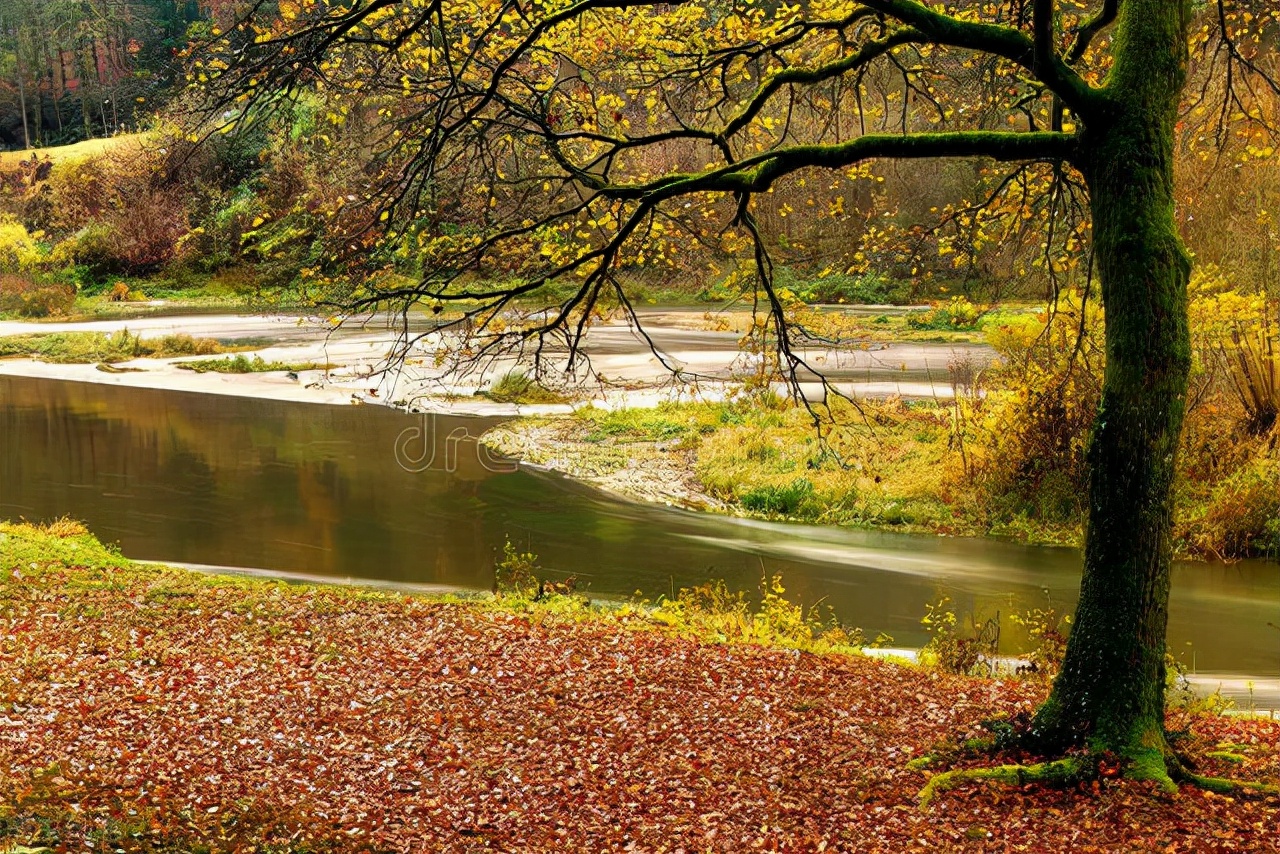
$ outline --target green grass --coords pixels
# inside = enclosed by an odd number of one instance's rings
[[[804,609],[784,597],[781,577],[765,578],[755,596],[728,590],[722,582],[712,582],[651,601],[594,601],[573,593],[554,592],[564,585],[551,585],[546,593],[540,593],[542,572],[535,555],[519,555],[533,583],[527,592],[406,594],[360,586],[286,582],[253,576],[213,575],[158,564],[133,562],[112,546],[103,544],[78,521],[65,518],[46,523],[0,521],[0,596],[6,581],[30,581],[49,574],[58,577],[68,592],[106,589],[137,590],[140,598],[182,609],[193,595],[212,589],[226,591],[235,601],[228,600],[225,607],[240,612],[252,610],[266,618],[283,597],[323,591],[338,609],[344,599],[368,601],[411,597],[467,607],[537,615],[541,618],[606,621],[628,629],[673,633],[712,643],[734,643],[855,654],[864,646],[860,630],[841,626],[820,609]]]
[[[770,396],[723,402],[664,403],[656,407],[608,411],[592,408],[577,409],[573,417],[586,424],[580,439],[625,453],[628,444],[651,443],[670,451],[692,453],[694,476],[708,495],[749,515],[834,525],[959,535],[991,534],[1041,543],[1075,543],[1079,526],[1017,516],[1008,518],[983,494],[978,483],[964,477],[954,443],[951,407],[933,402],[863,402],[861,413],[848,406],[837,406],[838,421],[819,436],[807,411]]]
[[[804,504],[813,494],[813,485],[807,478],[799,478],[789,483],[760,486],[743,493],[738,499],[744,508],[756,512],[772,515],[792,516],[800,512]]]
[[[313,370],[330,370],[333,365],[309,362],[291,363],[276,361],[267,361],[257,355],[248,358],[243,354],[238,354],[231,358],[217,358],[187,361],[177,364],[178,368],[199,373],[213,372],[227,374],[242,374],[292,371],[297,372]]]
[[[477,392],[478,395],[500,403],[527,404],[555,404],[568,402],[567,397],[541,385],[533,378],[519,371],[510,371],[494,382],[489,389]]]
[[[690,439],[698,435],[709,433],[725,424],[738,423],[742,420],[732,405],[719,403],[695,403],[685,404],[663,403],[653,408],[620,409],[609,411],[593,408],[585,408],[577,412],[578,417],[590,423],[591,427],[585,438],[591,442],[611,441],[621,443],[648,442],[670,442]]]
[[[183,334],[144,339],[125,330],[114,333],[79,332],[34,334],[0,337],[0,357],[34,357],[50,363],[75,364],[111,363],[146,357],[170,357],[213,354],[223,352],[222,346],[212,339],[199,339]]]

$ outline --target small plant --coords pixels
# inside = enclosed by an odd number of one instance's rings
[[[771,636],[780,639],[812,640],[815,634],[813,622],[801,606],[786,599],[780,575],[775,574],[762,579],[763,597],[757,621]]]
[[[760,644],[821,652],[830,651],[854,653],[869,645],[880,645],[892,639],[882,635],[872,644],[867,643],[861,630],[841,625],[821,604],[806,608],[786,598],[781,576],[773,575],[762,578],[760,607],[754,610],[743,591],[732,591],[720,580],[681,590],[674,598],[663,598],[650,615],[661,623],[678,627],[714,642]]]
[[[146,295],[140,291],[131,289],[126,281],[117,281],[112,287],[105,297],[108,302],[135,302],[146,300]]]
[[[41,318],[68,314],[73,306],[75,295],[74,289],[68,285],[46,281],[24,275],[0,275],[0,314],[11,314],[27,318]]]
[[[1060,617],[1051,605],[1046,608],[1034,608],[1020,614],[1014,613],[1009,616],[1012,622],[1025,628],[1029,639],[1035,645],[1027,657],[1031,665],[1020,669],[1020,673],[1052,676],[1059,671],[1065,656],[1068,630],[1071,621],[1070,616]]]
[[[949,597],[942,596],[936,601],[926,604],[926,614],[920,621],[930,635],[930,641],[922,651],[921,660],[945,671],[960,674],[993,673],[999,645],[999,614],[979,627],[971,616],[971,632],[962,635],[958,629],[958,620]]]
[[[1188,678],[1187,668],[1182,661],[1171,654],[1165,653],[1165,704],[1167,710],[1176,710],[1189,717],[1195,717],[1203,715],[1220,715],[1234,708],[1235,704],[1231,698],[1224,696],[1218,688],[1206,695],[1197,690]]]
[[[477,393],[496,402],[520,404],[540,404],[561,403],[565,402],[565,397],[542,386],[533,378],[520,371],[513,370],[502,376],[486,391]]]
[[[542,589],[537,576],[538,569],[537,556],[529,552],[521,552],[507,539],[504,544],[502,558],[495,567],[495,587],[494,592],[500,595],[510,595],[533,600]]]

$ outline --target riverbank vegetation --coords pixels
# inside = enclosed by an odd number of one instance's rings
[[[639,497],[810,522],[965,536],[989,535],[1036,543],[1078,545],[1082,535],[1086,470],[1085,443],[1093,424],[1105,365],[1099,309],[1064,296],[1055,312],[998,315],[982,332],[999,359],[989,366],[956,356],[948,366],[949,384],[933,399],[840,401],[833,405],[834,417],[815,428],[813,412],[768,390],[742,393],[728,401],[663,404],[655,409],[606,410],[584,406],[569,418],[539,417],[497,429],[492,439],[502,449]],[[1175,547],[1182,557],[1220,559],[1280,556],[1280,427],[1274,415],[1280,405],[1276,330],[1266,319],[1264,297],[1240,295],[1211,267],[1193,278],[1191,307],[1195,366],[1175,490]],[[635,457],[648,467],[657,457],[669,475],[649,487],[626,473]]]
[[[919,758],[945,745],[961,768],[981,759],[963,744],[1031,711],[1047,690],[1043,679],[964,678],[847,653],[849,635],[794,644],[805,618],[779,597],[747,622],[739,599],[710,590],[654,611],[642,606],[589,607],[575,596],[444,598],[214,576],[129,561],[65,520],[48,526],[0,525],[0,842],[50,849],[276,851],[431,850],[665,850],[902,851],[921,845],[937,849],[1127,851],[1265,850],[1280,815],[1280,802],[1265,795],[1242,800],[1194,790],[1153,798],[1148,784],[1123,780],[1105,760],[1092,781],[1058,788],[964,782],[920,810],[917,797],[933,773]],[[1173,710],[1167,724],[1202,771],[1258,780],[1280,778],[1280,724]],[[715,624],[692,615],[698,611],[721,615]]]
[[[250,357],[243,354],[238,354],[229,358],[216,358],[187,360],[176,365],[181,369],[201,373],[243,374],[273,372],[296,372],[329,369],[330,365],[311,362],[287,362],[267,360],[257,355]]]
[[[66,364],[112,363],[140,358],[160,358],[190,356],[204,356],[224,352],[227,346],[216,340],[181,334],[144,338],[125,329],[115,333],[78,332],[30,334],[0,337],[0,357],[34,357],[51,363]]]

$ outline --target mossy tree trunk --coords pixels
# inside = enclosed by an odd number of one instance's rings
[[[1062,671],[1035,721],[1035,735],[1050,748],[1082,743],[1129,758],[1132,775],[1168,781],[1164,713],[1165,644],[1170,578],[1171,492],[1178,441],[1184,413],[1190,360],[1186,302],[1190,262],[1177,234],[1174,217],[1173,142],[1178,102],[1185,80],[1187,10],[1179,0],[1125,0],[1116,32],[1115,65],[1104,91],[1104,102],[1082,132],[1079,162],[1090,188],[1097,268],[1105,307],[1107,358],[1102,400],[1088,448],[1091,469],[1081,598]]]

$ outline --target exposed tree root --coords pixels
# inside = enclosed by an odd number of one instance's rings
[[[992,780],[1011,786],[1022,786],[1032,782],[1066,787],[1098,776],[1099,764],[1094,754],[1083,754],[1030,765],[1005,765],[951,770],[939,773],[929,779],[919,795],[920,807],[925,810],[937,795],[972,780]],[[1151,748],[1129,756],[1123,773],[1126,779],[1152,781],[1167,793],[1177,793],[1179,782],[1219,794],[1242,796],[1280,796],[1280,785],[1268,783],[1202,775],[1191,770],[1179,759]],[[923,770],[941,760],[942,756],[934,754],[912,761],[908,766],[914,769]]]
[[[1037,782],[1055,785],[1068,785],[1088,778],[1095,773],[1095,766],[1081,757],[1069,757],[1052,761],[1029,765],[1006,765],[945,771],[931,778],[920,793],[920,807],[925,810],[937,794],[951,789],[968,780],[994,780],[1014,787]]]
[[[1280,785],[1267,783],[1201,775],[1178,765],[1172,773],[1177,781],[1219,794],[1228,795],[1280,795]]]

